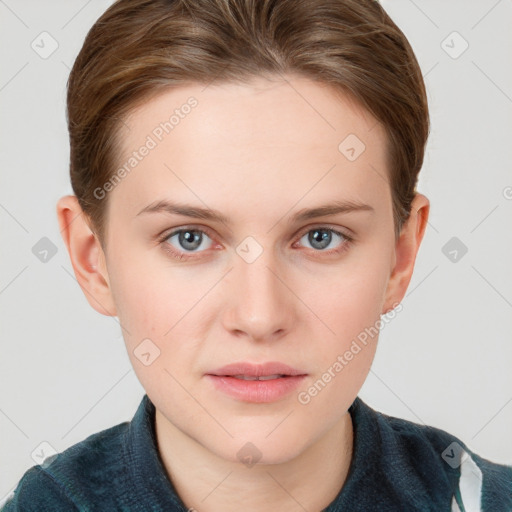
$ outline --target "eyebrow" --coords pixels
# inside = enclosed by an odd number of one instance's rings
[[[167,200],[160,200],[152,203],[143,208],[136,216],[148,213],[167,213],[173,215],[177,215],[229,224],[229,219],[220,212],[214,209],[198,207],[186,204],[174,202]],[[288,222],[292,223],[301,222],[319,217],[361,211],[375,212],[374,208],[367,204],[362,203],[355,201],[347,200],[345,201],[337,201],[316,207],[300,210],[293,215]]]

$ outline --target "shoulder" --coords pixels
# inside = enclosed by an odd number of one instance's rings
[[[65,488],[60,485],[41,469],[41,466],[34,466],[25,472],[18,484],[14,492],[8,499],[0,509],[0,512],[37,511],[44,510],[52,510],[56,512],[75,511],[79,510],[67,494]]]
[[[512,466],[495,463],[476,454],[459,438],[441,429],[428,425],[424,425],[375,411],[374,410],[382,443],[383,456],[387,457],[387,463],[390,468],[401,467],[409,472],[409,478],[420,479],[428,492],[433,492],[442,485],[452,493],[451,512],[457,512],[467,510],[500,512],[512,510]]]
[[[47,458],[41,465],[33,466],[24,473],[13,494],[0,511],[5,512],[40,510],[64,511],[83,510],[90,504],[103,499],[99,494],[106,490],[106,482],[110,490],[125,486],[126,466],[124,462],[124,436],[129,424],[124,422],[94,434],[59,453]],[[109,491],[109,500],[113,495]]]

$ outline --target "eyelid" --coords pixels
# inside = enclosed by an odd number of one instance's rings
[[[353,239],[355,235],[352,231],[347,228],[342,228],[338,226],[334,226],[327,223],[317,223],[302,227],[298,234],[293,237],[299,239],[305,234],[314,229],[322,229],[320,228],[331,230],[339,233],[347,239]],[[190,230],[197,230],[206,233],[213,241],[215,238],[213,231],[205,226],[193,225],[184,225],[166,230],[157,236],[158,241],[163,241],[175,234],[181,231]]]
[[[355,235],[352,231],[347,228],[343,228],[338,226],[331,225],[327,223],[316,223],[303,228],[299,231],[298,240],[307,233],[315,229],[321,229],[330,230],[336,233],[338,233],[344,237],[349,240],[354,239]]]
[[[210,229],[203,226],[187,225],[183,225],[185,226],[180,226],[166,230],[156,237],[159,242],[164,241],[170,237],[182,231],[188,231],[186,230],[203,232],[206,234],[213,240],[214,238],[213,233]]]

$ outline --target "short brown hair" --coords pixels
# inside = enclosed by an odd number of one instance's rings
[[[165,89],[192,83],[243,81],[256,76],[291,73],[331,85],[354,99],[383,124],[388,138],[388,173],[392,196],[395,236],[399,236],[403,224],[408,218],[429,132],[429,118],[426,92],[420,68],[408,40],[376,0],[118,0],[110,6],[91,28],[75,61],[68,80],[67,116],[70,139],[70,174],[73,190],[102,247],[106,241],[106,199],[98,199],[93,191],[108,181],[119,165],[120,129],[123,120],[137,106]]]

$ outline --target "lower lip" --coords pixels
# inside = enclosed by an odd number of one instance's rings
[[[257,403],[267,403],[276,401],[288,395],[299,386],[307,375],[290,376],[267,380],[244,380],[229,376],[206,375],[213,382],[217,389],[241,401]]]

